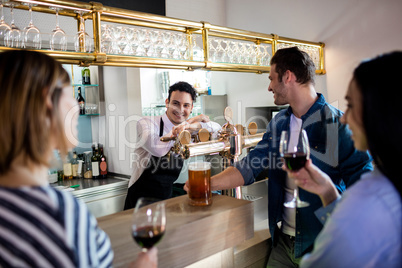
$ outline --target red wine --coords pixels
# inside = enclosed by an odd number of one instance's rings
[[[286,155],[285,153],[283,159],[284,157],[285,163],[287,168],[292,171],[296,171],[300,169],[305,166],[306,162],[306,154],[304,153],[287,153]]]
[[[158,243],[163,236],[164,235],[164,231],[162,231],[162,227],[160,226],[147,226],[136,229],[132,233],[132,235],[134,239],[139,245],[140,247],[148,249],[153,247],[156,243]]]

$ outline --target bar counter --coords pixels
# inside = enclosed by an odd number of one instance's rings
[[[188,197],[185,195],[166,200],[166,213],[167,217],[166,232],[160,243],[157,244],[159,267],[170,268],[185,267],[218,253],[225,255],[224,267],[234,267],[233,247],[254,236],[254,207],[251,201],[237,199],[223,195],[213,195],[213,205],[205,207],[195,207],[188,205]],[[114,267],[127,267],[130,262],[134,260],[141,249],[134,241],[131,234],[131,224],[133,209],[128,210],[98,218],[99,225],[110,237],[115,256],[113,263]]]

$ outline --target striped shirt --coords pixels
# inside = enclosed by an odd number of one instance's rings
[[[85,204],[79,201],[68,192],[59,191],[50,186],[43,186],[39,187],[0,188],[0,267],[112,267],[113,253],[108,236],[97,226],[97,222],[94,216],[90,214]]]

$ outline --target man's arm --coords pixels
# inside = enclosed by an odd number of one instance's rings
[[[219,190],[230,189],[235,188],[235,187],[244,185],[244,181],[243,177],[238,169],[234,167],[228,167],[228,168],[216,175],[212,177],[211,178],[211,189],[212,191]]]
[[[207,130],[212,133],[215,133],[221,129],[221,127],[218,123],[210,121],[209,117],[207,115],[201,114],[191,118],[179,125],[174,127],[173,131],[173,135],[178,135],[181,131],[186,130],[191,131],[189,132],[193,134],[195,133],[202,128],[208,129]]]
[[[235,188],[235,187],[244,185],[244,181],[243,177],[238,169],[234,167],[228,167],[228,168],[216,175],[211,177],[211,190],[214,191],[219,190],[230,189]],[[188,185],[189,181],[187,180],[184,186],[184,190],[187,191],[189,190]]]
[[[152,121],[148,118],[143,118],[137,122],[137,141],[136,146],[141,147],[153,155],[159,157],[166,155],[174,143],[174,141],[164,142],[160,141],[159,132],[160,130],[159,125]],[[170,131],[166,136],[171,136],[172,134]]]

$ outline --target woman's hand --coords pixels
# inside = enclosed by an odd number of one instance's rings
[[[140,252],[138,255],[137,259],[133,262],[130,263],[129,267],[132,268],[157,268],[158,264],[158,259],[157,254],[158,252],[156,247],[152,247],[151,249],[146,252]]]
[[[306,163],[305,167],[297,171],[291,171],[283,164],[282,169],[288,173],[289,178],[293,179],[297,185],[305,190],[318,195],[320,197],[324,207],[332,202],[338,198],[339,194],[337,190],[330,177],[319,169],[319,168],[312,163],[310,158]]]

